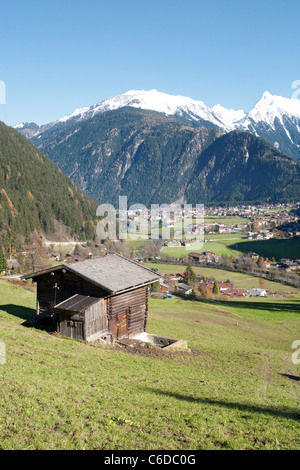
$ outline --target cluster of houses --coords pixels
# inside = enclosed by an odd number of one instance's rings
[[[206,263],[210,263],[212,262],[217,263],[221,258],[221,256],[217,256],[214,252],[210,251],[204,251],[200,253],[198,253],[190,252],[188,255],[189,258],[193,260],[193,262],[197,264]]]
[[[282,230],[288,236],[295,237],[300,237],[300,225],[298,219],[297,211],[292,211],[292,209],[299,209],[300,203],[295,204],[285,203],[283,204],[276,204],[244,205],[228,207],[211,207],[205,208],[204,217],[221,217],[223,218],[237,216],[246,219],[244,224],[242,223],[231,227],[227,224],[218,224],[217,231],[220,233],[233,233],[237,231],[245,231],[250,221],[256,221],[260,230],[256,232],[250,232],[246,235],[248,239],[267,239],[272,238],[275,233]],[[204,230],[207,232],[210,228],[204,223]]]
[[[223,217],[230,216],[228,217],[237,216],[247,218],[255,217],[255,218],[264,216],[278,221],[285,220],[289,219],[290,215],[290,210],[296,207],[296,208],[300,206],[300,204],[288,203],[283,203],[281,204],[271,204],[249,205],[243,205],[227,207],[213,206],[205,208],[204,216],[214,216]]]
[[[283,269],[287,272],[298,271],[300,271],[300,259],[293,260],[287,259],[281,259],[279,264],[277,266],[278,268]]]
[[[184,278],[184,272],[173,274],[173,273],[164,275],[160,279],[160,284],[159,288],[161,292],[165,297],[175,295],[178,293],[187,296],[192,295],[194,289],[193,286],[188,285],[183,282]],[[217,281],[220,294],[230,298],[251,297],[263,297],[267,295],[267,290],[262,288],[243,289],[235,288],[234,285],[228,282]],[[208,290],[212,295],[215,282],[214,280],[210,280],[204,279],[200,276],[196,276],[198,285],[204,291]]]
[[[257,240],[261,239],[268,240],[274,237],[274,231],[266,229],[261,229],[260,232],[248,232],[247,235],[247,239],[252,240]]]

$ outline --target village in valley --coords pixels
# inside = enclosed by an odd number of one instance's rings
[[[192,240],[197,227],[192,219],[195,209],[191,210],[189,223],[185,232],[185,238],[176,239],[176,231],[180,233],[179,225],[174,224],[174,219],[171,213],[157,213],[156,219],[160,222],[161,233],[169,233],[170,239],[164,239],[160,236],[157,240],[129,240],[125,241],[96,239],[84,243],[75,240],[51,241],[36,237],[16,249],[10,240],[4,243],[6,259],[2,266],[2,278],[18,279],[24,272],[41,270],[64,263],[72,263],[102,257],[109,253],[118,253],[144,266],[148,266],[160,275],[160,281],[152,289],[153,295],[171,298],[175,295],[210,297],[222,296],[227,298],[283,296],[283,292],[280,288],[280,283],[294,287],[300,287],[300,257],[299,253],[300,239],[300,204],[256,205],[248,205],[228,207],[208,207],[201,209],[203,242],[200,246]],[[151,216],[150,210],[144,213],[129,210],[127,214],[130,225],[141,221],[141,217],[148,222]],[[242,282],[234,281],[236,272],[250,275],[252,280],[257,277],[257,284]],[[185,272],[187,265],[196,272],[192,280]],[[272,281],[273,290],[266,288],[267,280]]]

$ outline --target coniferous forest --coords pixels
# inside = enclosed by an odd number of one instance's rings
[[[56,225],[65,226],[71,235],[84,240],[93,238],[95,231],[94,221],[96,212],[97,203],[84,194],[54,163],[23,136],[13,129],[0,122],[0,232],[18,233],[28,237],[32,232],[55,233]]]

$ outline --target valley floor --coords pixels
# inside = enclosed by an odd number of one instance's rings
[[[292,343],[300,338],[300,295],[277,299],[217,301],[197,301],[174,299],[150,300],[147,332],[188,340],[189,351],[158,353],[156,349],[145,346],[145,353],[110,345],[104,346],[98,343],[87,344],[26,326],[26,322],[35,314],[35,291],[0,280],[0,339],[6,350],[5,363],[0,364],[0,448],[5,449],[103,449],[111,450],[168,449],[300,449],[300,366],[292,363]]]

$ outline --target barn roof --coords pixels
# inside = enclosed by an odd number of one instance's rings
[[[177,287],[186,291],[188,291],[192,289],[192,286],[187,285],[183,283],[179,283]]]
[[[53,272],[64,269],[77,275],[97,285],[109,293],[113,294],[156,282],[160,277],[160,275],[141,265],[118,254],[109,254],[103,257],[72,263],[64,264],[41,271],[22,276],[23,279],[34,279],[46,273]]]
[[[80,313],[84,312],[87,308],[96,303],[100,300],[100,298],[91,296],[75,294],[75,295],[64,301],[55,306],[56,309],[65,310]]]

